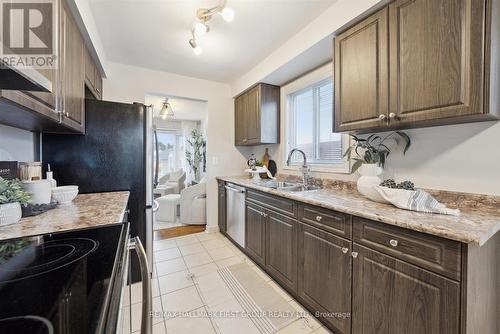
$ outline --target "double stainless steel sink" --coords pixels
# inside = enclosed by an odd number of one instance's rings
[[[270,181],[264,181],[258,185],[265,187],[282,191],[293,192],[298,192],[318,190],[322,188],[312,185],[305,185],[301,183],[287,182],[280,182],[272,180]]]

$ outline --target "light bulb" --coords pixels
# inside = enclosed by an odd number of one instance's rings
[[[203,52],[203,49],[199,46],[197,46],[193,48],[193,50],[194,54],[198,56],[199,55]]]
[[[208,26],[205,24],[201,22],[196,22],[194,26],[194,32],[198,38],[202,36],[208,32]]]
[[[232,8],[224,7],[220,13],[220,14],[226,22],[230,22],[234,20],[235,13],[233,9]]]

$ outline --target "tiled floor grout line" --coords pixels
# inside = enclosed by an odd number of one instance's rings
[[[217,271],[222,267],[218,264],[207,248],[204,243],[213,240],[220,240],[225,244],[222,246],[210,249],[211,250],[228,247],[235,255],[225,258],[220,259],[216,261],[223,261],[235,257],[239,259],[243,256],[242,263],[245,263],[251,267],[249,262],[244,258],[244,254],[238,249],[232,249],[231,244],[225,243],[223,237],[216,237],[209,239],[201,240],[198,238],[198,234],[193,234],[197,242],[190,243],[185,245],[178,245],[176,240],[174,238],[175,246],[168,249],[177,248],[180,255],[181,256],[162,261],[154,261],[154,265],[156,270],[157,276],[153,278],[156,279],[158,283],[158,289],[161,307],[163,312],[165,312],[163,304],[162,296],[191,287],[191,286],[173,290],[163,294],[160,284],[160,277],[174,274],[186,271],[188,276],[192,274],[192,269],[195,268],[215,264]],[[163,262],[177,259],[182,258],[182,261],[186,269],[175,271],[159,276],[157,264]],[[200,299],[202,302],[202,306],[196,309],[200,309],[203,307],[210,322],[213,330],[217,333],[221,333],[216,322],[212,317],[208,315],[208,305],[201,291],[197,276],[192,276],[191,279]],[[189,267],[184,257],[203,253],[203,251],[208,254],[208,256],[211,260],[211,262],[206,263],[191,267]],[[198,252],[184,255],[181,250],[181,246],[186,246],[193,245],[196,244],[200,244],[203,250]],[[167,324],[166,325],[167,319],[163,316],[163,325],[166,333],[168,333]],[[321,325],[317,328],[310,331],[309,334],[315,333],[325,327]],[[292,298],[288,303],[295,300]],[[273,282],[272,279],[267,283]],[[162,251],[164,250],[159,250],[154,252]],[[257,269],[261,269],[257,265]],[[134,304],[130,303],[130,307]]]
[[[208,304],[207,304],[205,299],[199,288],[199,284],[198,283],[197,278],[194,274],[192,277],[193,282],[195,283],[195,287],[204,305],[207,316],[216,334],[217,333],[221,333],[221,332],[214,320],[213,320],[211,316],[208,316]],[[201,240],[197,238],[201,246],[212,260],[212,263],[218,267],[214,260],[206,248]],[[189,269],[191,268],[187,269],[191,272]],[[212,239],[213,240],[217,238]]]
[[[197,282],[194,275],[192,277],[191,274],[192,274],[184,258],[184,256],[180,250],[179,248],[179,252],[181,253],[181,256],[186,267],[190,275],[190,278],[193,282],[196,290],[205,310],[206,311],[207,304],[199,289]],[[212,320],[210,316],[209,318],[207,313],[207,316],[211,324],[212,328],[216,333],[220,333],[220,330],[216,329]],[[201,241],[201,239],[200,241],[196,235],[196,237],[197,241],[201,244],[202,248],[206,250]],[[210,254],[208,254],[210,258]]]

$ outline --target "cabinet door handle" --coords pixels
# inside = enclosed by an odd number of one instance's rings
[[[388,117],[386,115],[382,114],[380,114],[378,118],[379,118],[379,120],[383,121]]]
[[[316,216],[316,219],[319,223],[322,219],[322,216],[318,216],[320,215]]]
[[[389,242],[392,247],[397,247],[398,245],[398,241],[394,239],[391,239]]]
[[[358,256],[358,252],[352,252],[351,255],[353,258],[357,258]]]
[[[346,247],[342,247],[341,252],[342,250],[342,253],[346,254],[348,252],[348,248]]]

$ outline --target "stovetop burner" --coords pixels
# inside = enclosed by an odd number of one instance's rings
[[[16,252],[16,261],[9,261],[7,260],[5,264],[0,266],[0,283],[11,282],[39,275],[55,270],[79,260],[95,250],[99,246],[97,241],[87,238],[72,238],[68,239],[52,240],[38,244],[35,242],[29,244]]]
[[[0,319],[0,333],[19,333],[19,329],[22,328],[23,332],[28,333],[33,333],[54,334],[54,327],[52,323],[46,318],[34,315],[26,315],[24,316],[18,316]]]

